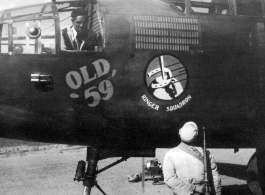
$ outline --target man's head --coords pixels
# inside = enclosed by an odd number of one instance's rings
[[[192,143],[196,138],[198,135],[198,128],[196,124],[194,122],[190,121],[190,122],[185,123],[181,129],[179,130],[179,134],[182,142],[188,143]]]
[[[87,12],[83,9],[77,9],[75,10],[71,13],[72,21],[73,26],[77,33],[81,33],[86,31],[87,29]]]

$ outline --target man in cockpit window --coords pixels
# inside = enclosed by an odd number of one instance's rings
[[[87,12],[83,9],[76,9],[71,13],[72,21],[72,26],[67,27],[62,30],[61,47],[62,50],[88,50],[93,51],[95,47],[99,45],[97,35],[93,30],[87,28],[88,23],[87,16]]]

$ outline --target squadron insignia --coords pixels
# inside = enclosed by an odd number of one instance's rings
[[[182,64],[178,59],[171,55],[160,55],[152,60],[149,64],[147,70],[146,79],[146,83],[149,93],[154,97],[159,100],[168,101],[175,100],[178,96],[182,94],[187,84],[187,75],[186,70]]]

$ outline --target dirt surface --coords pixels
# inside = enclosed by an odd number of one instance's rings
[[[81,182],[74,182],[73,179],[78,160],[85,160],[86,152],[86,148],[82,147],[61,146],[50,146],[41,150],[37,149],[33,149],[21,151],[14,149],[7,148],[0,150],[0,195],[78,195],[83,195],[83,186]],[[166,185],[153,185],[151,181],[146,181],[143,193],[142,182],[134,183],[128,182],[127,175],[133,174],[141,171],[142,158],[131,158],[126,161],[119,164],[112,168],[100,173],[97,179],[98,183],[107,195],[139,195],[172,195],[172,192],[168,189]],[[249,159],[255,151],[254,149],[241,149],[236,155],[232,149],[209,149],[218,163],[219,172],[221,175],[223,188],[222,189],[222,194],[249,195],[251,194],[247,187],[245,179],[245,170]],[[98,168],[100,169],[119,159],[120,158],[110,158],[99,162]],[[161,163],[167,149],[157,149],[156,153],[156,157]],[[102,193],[97,189],[93,187],[91,195],[102,195]],[[145,158],[146,161],[154,158]]]

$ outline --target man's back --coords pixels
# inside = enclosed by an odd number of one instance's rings
[[[192,178],[193,179],[192,183],[195,182],[204,182],[204,164],[199,160],[186,152],[182,150],[177,147],[176,147],[166,153],[164,162],[163,167],[163,171],[165,179],[166,180],[170,175],[171,174],[167,175],[168,173],[172,173],[172,165],[167,165],[170,160],[171,162],[174,166],[175,173],[186,182],[190,183]],[[201,152],[202,152],[202,148],[195,148]],[[169,172],[167,171],[169,168]]]
[[[179,148],[180,147],[175,147],[166,153],[163,164],[163,168],[164,180],[167,185],[173,190],[174,194],[191,194],[193,191],[195,187],[194,185],[198,184],[203,186],[204,184],[204,166],[203,162]],[[196,148],[197,150],[201,152],[203,150],[200,148]]]

